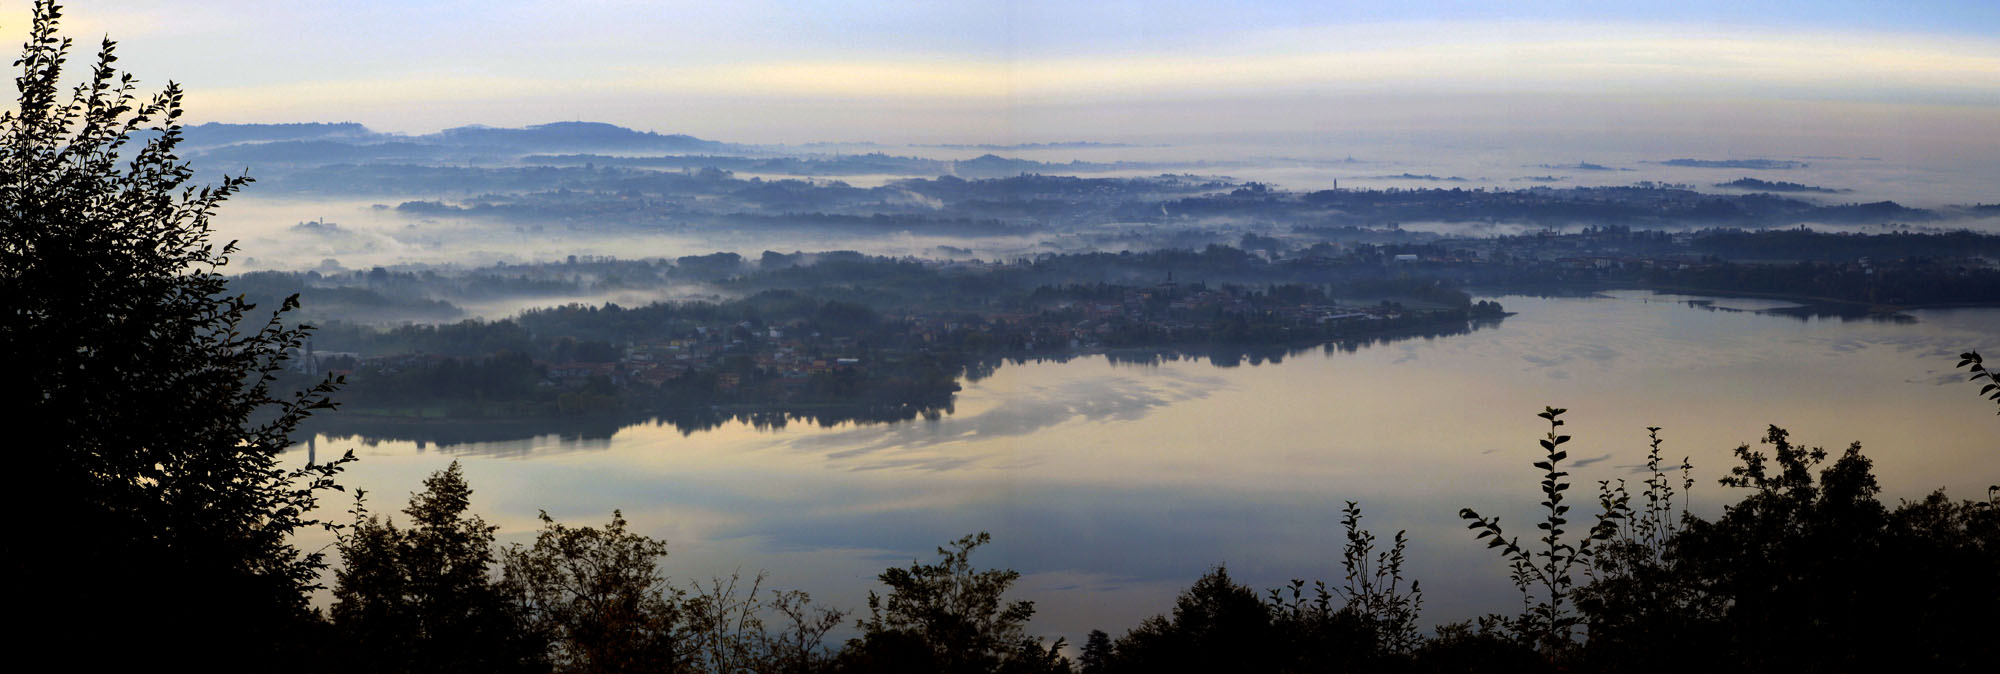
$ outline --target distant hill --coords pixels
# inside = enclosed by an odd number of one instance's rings
[[[1040,150],[1063,149],[1095,149],[1145,147],[1144,146],[1121,143],[1107,143],[1088,141],[1071,141],[1065,142],[994,144],[989,143],[979,144],[925,144],[911,145],[910,147],[968,150]]]
[[[989,153],[973,158],[953,162],[953,174],[966,178],[993,178],[1045,172],[1051,170],[1052,165],[1037,161],[997,156]]]
[[[209,163],[226,162],[231,164],[308,166],[315,165],[395,162],[402,163],[419,163],[437,160],[445,157],[449,148],[404,141],[359,143],[330,140],[302,140],[243,143],[201,150],[197,156]]]
[[[1659,162],[1660,164],[1669,166],[1703,168],[1719,168],[1761,170],[1779,170],[1803,168],[1808,167],[1808,163],[1790,160],[1756,159],[1711,160],[1687,158],[1679,158]]]
[[[1863,224],[1924,221],[1936,219],[1938,213],[1925,209],[1907,207],[1892,201],[1875,202],[1824,207],[1815,212],[1815,219],[1821,222]]]
[[[557,122],[518,128],[504,128],[475,125],[446,129],[436,134],[416,137],[416,141],[455,145],[491,146],[538,152],[597,150],[637,150],[675,152],[714,152],[734,149],[733,145],[680,134],[665,135],[596,122]]]
[[[186,127],[183,131],[185,142],[192,146],[215,146],[255,142],[337,139],[348,140],[376,140],[384,136],[358,123],[350,122],[330,123],[230,124],[212,122]]]
[[[1580,162],[1573,164],[1545,164],[1537,165],[1538,168],[1570,170],[1597,171],[1631,171],[1634,169],[1613,167],[1587,162]]]
[[[1470,182],[1469,179],[1459,176],[1439,176],[1432,174],[1414,174],[1405,172],[1400,174],[1367,176],[1361,178],[1366,179],[1389,180],[1416,180],[1436,182]]]
[[[1779,181],[1767,181],[1749,177],[1745,177],[1733,181],[1722,183],[1716,183],[1714,187],[1770,192],[1817,193],[1834,194],[1851,192],[1853,190],[1831,188]]]
[[[209,166],[295,168],[335,164],[434,163],[506,164],[528,154],[553,152],[664,153],[709,153],[734,150],[739,146],[677,134],[665,135],[596,122],[561,122],[517,128],[505,128],[476,125],[451,128],[435,133],[416,136],[375,132],[356,122],[336,123],[246,124],[207,123],[185,129],[190,156]]]

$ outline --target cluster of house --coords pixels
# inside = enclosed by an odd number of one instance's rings
[[[1321,325],[1351,321],[1375,321],[1401,318],[1402,309],[1377,305],[1348,305],[1331,302],[1279,303],[1231,292],[1205,289],[1187,291],[1164,284],[1150,289],[1128,289],[1119,301],[1088,301],[1072,304],[1069,308],[1082,316],[1076,320],[1050,325],[1058,342],[1066,341],[1070,347],[1095,346],[1098,339],[1121,327],[1148,327],[1167,334],[1207,330],[1212,315],[1267,313],[1281,321],[1301,325]],[[1154,297],[1171,297],[1165,312],[1152,311],[1149,306]]]
[[[654,388],[692,372],[720,369],[722,359],[731,356],[745,356],[758,370],[768,373],[787,385],[801,386],[812,374],[862,368],[863,360],[855,357],[828,357],[818,348],[797,339],[786,339],[781,328],[767,328],[763,340],[674,339],[635,344],[629,348],[624,359],[610,366],[610,372],[592,372],[611,378],[615,385],[629,384]],[[726,392],[733,391],[742,385],[741,376],[734,372],[718,372],[717,387]],[[566,385],[574,385],[575,379],[558,377],[558,366],[550,366],[550,379]],[[834,348],[852,347],[847,337],[832,340]]]
[[[975,333],[996,335],[1028,349],[1101,346],[1105,336],[1117,329],[1150,328],[1165,334],[1206,330],[1215,313],[1265,313],[1291,323],[1307,325],[1400,318],[1402,310],[1386,306],[1353,306],[1327,302],[1284,304],[1227,291],[1177,288],[1165,283],[1159,287],[1126,289],[1120,299],[1070,303],[1060,312],[994,313],[981,316],[930,314],[905,315],[895,322],[901,334],[883,336],[887,342],[901,341],[913,347],[943,343]],[[853,337],[823,337],[798,326],[757,326],[745,321],[732,325],[700,327],[686,337],[645,341],[628,345],[617,362],[535,362],[544,375],[541,387],[580,389],[599,377],[618,387],[657,388],[690,374],[714,373],[716,390],[727,393],[740,389],[746,364],[782,387],[803,387],[814,374],[850,370],[866,372],[866,365]],[[407,370],[436,368],[452,357],[417,353],[361,358],[353,354],[328,354],[300,359],[302,371],[317,375],[328,363],[341,369],[323,369],[333,374],[374,373],[393,375]],[[1161,297],[1171,297],[1167,311],[1157,311]],[[888,342],[874,348],[895,348]]]
[[[573,389],[586,387],[593,378],[603,378],[615,386],[657,387],[692,372],[719,370],[725,357],[740,356],[748,358],[758,369],[792,385],[801,385],[814,373],[863,368],[863,358],[827,356],[818,348],[796,339],[783,339],[781,330],[773,328],[759,334],[770,339],[712,338],[663,339],[630,345],[617,362],[562,362],[532,361],[543,371],[542,387]],[[295,371],[308,375],[330,374],[348,376],[356,374],[395,375],[405,371],[434,369],[458,358],[439,354],[413,353],[360,358],[356,353],[302,353],[292,360]],[[736,372],[717,372],[717,387],[726,392],[736,390],[743,382]],[[850,338],[829,339],[834,349],[852,347]]]

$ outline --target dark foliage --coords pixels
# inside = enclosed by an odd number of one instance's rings
[[[969,563],[970,552],[992,539],[983,532],[963,538],[937,550],[941,559],[932,565],[913,562],[909,568],[889,568],[878,579],[891,590],[886,596],[869,593],[869,617],[856,623],[864,633],[849,643],[839,662],[841,670],[861,672],[934,672],[948,674],[984,672],[1068,672],[1070,663],[1060,655],[1062,641],[1046,646],[1026,633],[1025,626],[1034,611],[1031,601],[1006,601],[1003,596],[1020,574],[1011,570],[977,570]]]
[[[1872,264],[1860,262],[1828,263],[1804,261],[1787,264],[1707,264],[1684,269],[1654,268],[1639,278],[1647,285],[1663,290],[1755,293],[1872,305],[1925,305],[1992,302],[2000,296],[2000,271],[1932,258],[1908,258]]]
[[[393,521],[356,512],[357,522],[338,545],[344,561],[338,572],[331,615],[340,639],[339,654],[351,666],[373,672],[475,672],[546,670],[539,634],[529,628],[529,620],[491,578],[493,526],[468,513],[471,491],[456,461],[426,479],[424,491],[414,494],[404,512],[409,518],[408,528],[398,528]]]
[[[1559,416],[1567,410],[1550,407],[1538,415],[1549,422],[1550,429],[1540,443],[1546,457],[1532,465],[1544,472],[1540,485],[1545,519],[1535,525],[1542,533],[1537,545],[1523,546],[1518,537],[1507,539],[1498,518],[1484,518],[1468,507],[1459,513],[1489,546],[1498,550],[1509,563],[1511,581],[1522,594],[1524,609],[1521,616],[1499,622],[1520,639],[1552,657],[1564,656],[1574,645],[1575,632],[1584,620],[1573,610],[1579,571],[1587,567],[1593,552],[1592,543],[1610,537],[1610,521],[1602,515],[1587,536],[1571,541],[1564,536],[1571,506],[1563,502],[1571,483],[1564,481],[1570,474],[1559,467],[1568,454],[1560,447],[1572,438],[1557,432],[1564,423]]]
[[[539,671],[575,674],[630,672],[766,672],[784,674],[828,671],[834,659],[824,640],[846,614],[813,606],[805,592],[764,590],[761,575],[745,583],[737,576],[679,589],[669,585],[659,563],[666,554],[665,542],[630,531],[620,512],[602,527],[571,527],[542,514],[543,528],[532,543],[495,551],[492,526],[466,513],[470,492],[456,462],[451,467],[430,476],[404,512],[412,520],[407,529],[357,511],[358,522],[340,544],[344,559],[331,616],[337,637],[334,661],[343,668],[364,671]]]
[[[1650,428],[1646,476],[1635,493],[1622,481],[1600,481],[1597,521],[1582,538],[1570,536],[1562,409],[1544,410],[1550,429],[1542,441],[1542,536],[1533,544],[1506,537],[1497,520],[1463,513],[1508,558],[1524,604],[1522,614],[1441,625],[1425,636],[1416,625],[1422,594],[1402,573],[1406,540],[1400,531],[1383,550],[1352,502],[1345,507],[1341,582],[1295,582],[1260,596],[1218,567],[1182,593],[1170,613],[1148,619],[1119,639],[1093,630],[1076,665],[1092,673],[1208,671],[1311,672],[1340,671],[1849,671],[1912,664],[1926,670],[1965,671],[1994,656],[1985,635],[2000,627],[1990,609],[2000,600],[2000,489],[1981,502],[1954,502],[1938,494],[1891,509],[1878,502],[1870,464],[1854,446],[1839,456],[1794,445],[1784,430],[1771,427],[1764,440],[1772,454],[1744,446],[1725,484],[1750,492],[1711,522],[1687,512],[1692,465],[1664,460],[1658,428]],[[532,616],[525,631],[563,671],[1048,672],[1072,670],[1060,649],[1027,635],[1033,604],[1004,599],[1019,573],[972,567],[969,554],[990,537],[971,535],[939,550],[940,561],[884,571],[888,595],[872,595],[858,635],[836,654],[820,645],[842,614],[809,608],[799,593],[762,594],[762,577],[718,579],[687,592],[666,588],[654,564],[664,546],[626,531],[617,515],[606,529],[574,529],[549,521],[535,547],[508,552],[506,594],[515,616]],[[389,540],[375,547],[405,550],[418,537],[369,520],[353,536]],[[491,539],[477,519],[428,517],[450,532],[438,541]],[[464,499],[423,495],[408,512],[462,509]],[[405,648],[428,631],[408,621],[385,642]],[[432,492],[462,495],[464,485],[450,472],[433,477]],[[413,561],[436,557],[404,552],[395,564],[408,575]],[[412,656],[376,662],[375,669],[395,669]],[[343,603],[349,576],[374,572],[366,566],[343,572]],[[527,653],[519,662],[533,668],[545,662]],[[767,631],[765,615],[790,622]],[[334,616],[348,629],[346,603]]]
[[[1182,592],[1169,616],[1153,616],[1115,642],[1113,664],[1105,672],[1186,672],[1240,669],[1244,671],[1275,671],[1278,661],[1278,637],[1271,613],[1255,591],[1234,581],[1223,567],[1217,567]]]
[[[2000,236],[1964,230],[1941,232],[1915,232],[1901,231],[1870,234],[1841,232],[1825,232],[1802,229],[1747,230],[1719,229],[1702,232],[1692,241],[1694,250],[1728,259],[1773,260],[1802,259],[1824,261],[1847,261],[1866,257],[1882,261],[1908,257],[1948,258],[1969,255],[1990,255],[2000,251]]]
[[[1542,413],[1551,423],[1543,468],[1544,544],[1539,550],[1502,537],[1498,522],[1464,511],[1474,527],[1509,559],[1526,608],[1520,618],[1493,617],[1444,628],[1419,651],[1419,661],[1440,666],[1482,651],[1492,658],[1516,658],[1522,647],[1533,646],[1543,664],[1572,669],[1614,671],[1850,671],[1912,667],[1928,671],[1966,671],[1995,657],[1989,635],[2000,626],[2000,489],[1990,490],[1986,501],[1951,501],[1942,492],[1892,508],[1879,502],[1871,463],[1854,444],[1838,455],[1793,444],[1787,431],[1771,426],[1763,439],[1771,454],[1744,445],[1735,451],[1741,462],[1721,483],[1750,492],[1712,521],[1696,517],[1674,501],[1694,484],[1684,459],[1677,487],[1662,461],[1657,427],[1652,429],[1643,501],[1635,500],[1622,483],[1600,482],[1600,514],[1589,535],[1572,547],[1561,538],[1566,518],[1561,445],[1569,438],[1555,434],[1561,409]],[[1578,584],[1571,568],[1588,567],[1590,582]]]
[[[1855,443],[1838,455],[1793,444],[1786,430],[1771,426],[1763,440],[1771,455],[1744,445],[1736,450],[1742,462],[1721,483],[1750,492],[1713,522],[1689,516],[1657,548],[1658,558],[1631,554],[1617,561],[1622,567],[1590,590],[1591,641],[1588,658],[1608,668],[1631,670],[1704,668],[1732,671],[1846,671],[1911,667],[1928,671],[1964,671],[1992,663],[1995,653],[1990,636],[2000,625],[2000,511],[2000,495],[1982,502],[1952,501],[1939,492],[1892,509],[1879,502],[1871,464]]]
[[[249,181],[237,176],[200,189],[187,185],[193,171],[176,157],[182,91],[172,83],[148,99],[137,95],[135,78],[114,69],[113,42],[103,41],[95,64],[67,99],[58,90],[72,43],[56,34],[60,8],[45,0],[35,3],[31,33],[17,62],[18,108],[0,114],[0,307],[0,349],[11,365],[6,409],[37,427],[42,440],[16,457],[15,474],[32,477],[38,488],[11,491],[13,511],[25,514],[18,537],[42,552],[8,555],[5,572],[24,586],[15,603],[32,619],[16,639],[64,653],[71,644],[105,667],[123,658],[204,662],[228,670],[299,652],[315,630],[306,599],[325,566],[320,555],[294,549],[291,534],[320,524],[308,514],[344,460],[297,469],[279,465],[287,434],[312,410],[327,408],[334,381],[319,381],[292,395],[271,385],[306,333],[278,321],[297,299],[261,309],[231,295],[219,271],[235,248],[210,241],[210,219],[221,202]],[[102,647],[108,635],[117,635],[117,648]]]
[[[1962,353],[1958,367],[1967,369],[1970,373],[1969,380],[1974,382],[1985,381],[1979,392],[1981,396],[1996,403],[2000,403],[2000,379],[1996,379],[1994,373],[1983,366],[1983,359],[1977,351]]]
[[[687,658],[681,624],[682,603],[678,592],[669,592],[656,560],[666,555],[666,543],[627,531],[622,513],[614,511],[611,521],[603,528],[565,526],[542,512],[543,529],[531,546],[517,546],[502,553],[504,577],[500,587],[513,603],[537,642],[547,644],[546,656],[558,672],[582,673],[642,671],[685,671]]]
[[[1416,625],[1422,596],[1416,581],[1405,582],[1402,570],[1406,537],[1398,531],[1390,550],[1376,550],[1374,535],[1360,527],[1361,511],[1350,501],[1344,511],[1343,582],[1334,585],[1298,580],[1259,599],[1256,592],[1231,580],[1225,568],[1217,567],[1181,594],[1170,616],[1153,616],[1114,643],[1094,633],[1083,654],[1087,672],[1200,672],[1224,670],[1291,672],[1410,670],[1418,664],[1412,659],[1423,640]]]
[[[694,585],[682,605],[685,639],[692,671],[713,672],[755,672],[777,674],[803,674],[831,670],[835,655],[827,644],[827,635],[841,625],[847,613],[843,611],[814,606],[809,595],[799,591],[765,591],[762,573],[747,580],[735,573],[727,579],[715,578],[706,583]]]

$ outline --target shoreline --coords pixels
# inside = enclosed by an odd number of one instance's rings
[[[437,402],[386,406],[355,405],[356,411],[338,410],[316,417],[336,429],[314,428],[303,429],[322,435],[361,436],[355,426],[378,426],[384,429],[519,429],[532,426],[553,426],[549,433],[598,430],[611,423],[619,427],[643,422],[672,422],[677,418],[691,422],[742,416],[781,418],[789,422],[818,423],[817,417],[844,417],[837,422],[894,423],[948,411],[956,401],[955,390],[947,399],[934,403],[847,404],[843,403],[765,403],[747,402],[639,407],[624,411],[574,415],[454,415],[443,411],[452,405]],[[1135,363],[1171,354],[1176,359],[1201,359],[1222,356],[1248,357],[1251,365],[1315,350],[1337,349],[1344,344],[1361,344],[1474,330],[1498,324],[1517,313],[1505,312],[1495,316],[1436,321],[1348,336],[1253,344],[1190,343],[1155,346],[1076,347],[1050,351],[984,354],[973,358],[974,363],[1005,364],[1009,362],[1066,361],[1100,355],[1114,362]],[[394,409],[413,410],[407,414],[381,413]]]
[[[2000,300],[1967,302],[1936,302],[1905,304],[1884,304],[1817,296],[1774,292],[1714,290],[1675,286],[1665,286],[1634,284],[1576,284],[1578,285],[1544,289],[1570,291],[1577,294],[1564,296],[1587,297],[1613,291],[1634,290],[1664,294],[1698,297],[1763,299],[1793,302],[1803,309],[1839,307],[1857,309],[1855,313],[1891,316],[1914,310],[1969,308],[2000,308]],[[1485,297],[1503,297],[1509,295],[1532,295],[1530,289],[1488,286],[1468,288]],[[1760,310],[1755,313],[1785,310],[1781,308]]]

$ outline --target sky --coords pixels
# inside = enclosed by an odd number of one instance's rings
[[[74,2],[63,25],[86,45],[106,35],[120,42],[121,64],[155,86],[171,78],[188,88],[189,118],[200,122],[357,121],[379,130],[418,133],[471,123],[508,126],[581,119],[744,142],[843,140],[974,142],[1129,139],[1234,132],[1280,134],[1363,130],[1535,132],[1589,127],[1617,133],[1683,132],[1724,125],[1756,132],[1862,137],[1881,129],[1933,138],[2000,135],[2000,2],[1960,2],[1230,2],[1124,1],[660,2],[593,0],[145,2]],[[0,25],[21,35],[29,3],[6,0]]]

